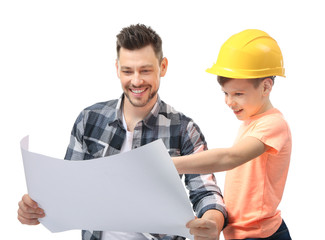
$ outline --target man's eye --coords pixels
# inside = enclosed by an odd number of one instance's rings
[[[242,93],[235,93],[236,96],[242,96],[244,94]]]
[[[125,71],[121,71],[125,74],[131,74],[133,72],[131,71],[123,70]]]

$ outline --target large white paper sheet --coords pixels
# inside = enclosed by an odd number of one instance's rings
[[[28,191],[29,195],[45,210],[46,216],[39,221],[52,232],[57,232],[75,229],[133,232],[162,233],[173,235],[179,235],[193,239],[185,225],[190,220],[195,218],[188,197],[170,157],[162,141],[158,140],[144,146],[122,154],[85,161],[69,161],[50,157],[28,151],[29,136],[21,139],[21,147]]]

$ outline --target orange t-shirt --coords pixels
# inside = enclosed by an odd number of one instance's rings
[[[228,226],[224,229],[224,235],[226,239],[263,238],[270,236],[278,229],[281,224],[282,220],[280,212],[277,208],[281,200],[283,194],[289,166],[292,145],[290,129],[281,112],[274,108],[261,114],[252,117],[248,120],[244,121],[239,130],[238,136],[235,143],[240,141],[248,136],[257,138],[270,148],[269,150],[258,157],[246,163],[227,172],[226,174],[224,199],[228,212],[229,222]]]

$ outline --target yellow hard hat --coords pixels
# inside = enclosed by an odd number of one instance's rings
[[[210,68],[206,70],[209,73],[230,78],[258,78],[272,76],[280,76],[285,77],[284,73],[285,71],[283,65],[283,57],[280,49],[276,41],[266,33],[264,31],[253,29],[248,29],[234,35],[229,38],[221,47],[216,63]]]

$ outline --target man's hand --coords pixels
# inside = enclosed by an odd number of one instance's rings
[[[37,203],[30,198],[28,194],[25,194],[22,198],[22,200],[18,203],[19,207],[18,212],[18,220],[23,224],[31,225],[35,225],[39,224],[38,218],[41,218],[45,216],[44,211],[43,209],[39,208]]]
[[[219,236],[222,229],[224,223],[224,219],[223,215],[220,211],[216,210],[209,210],[201,217],[203,218],[197,218],[187,223],[186,227],[190,229],[190,233],[193,235],[195,240],[199,240],[203,239],[208,240],[219,240]]]

